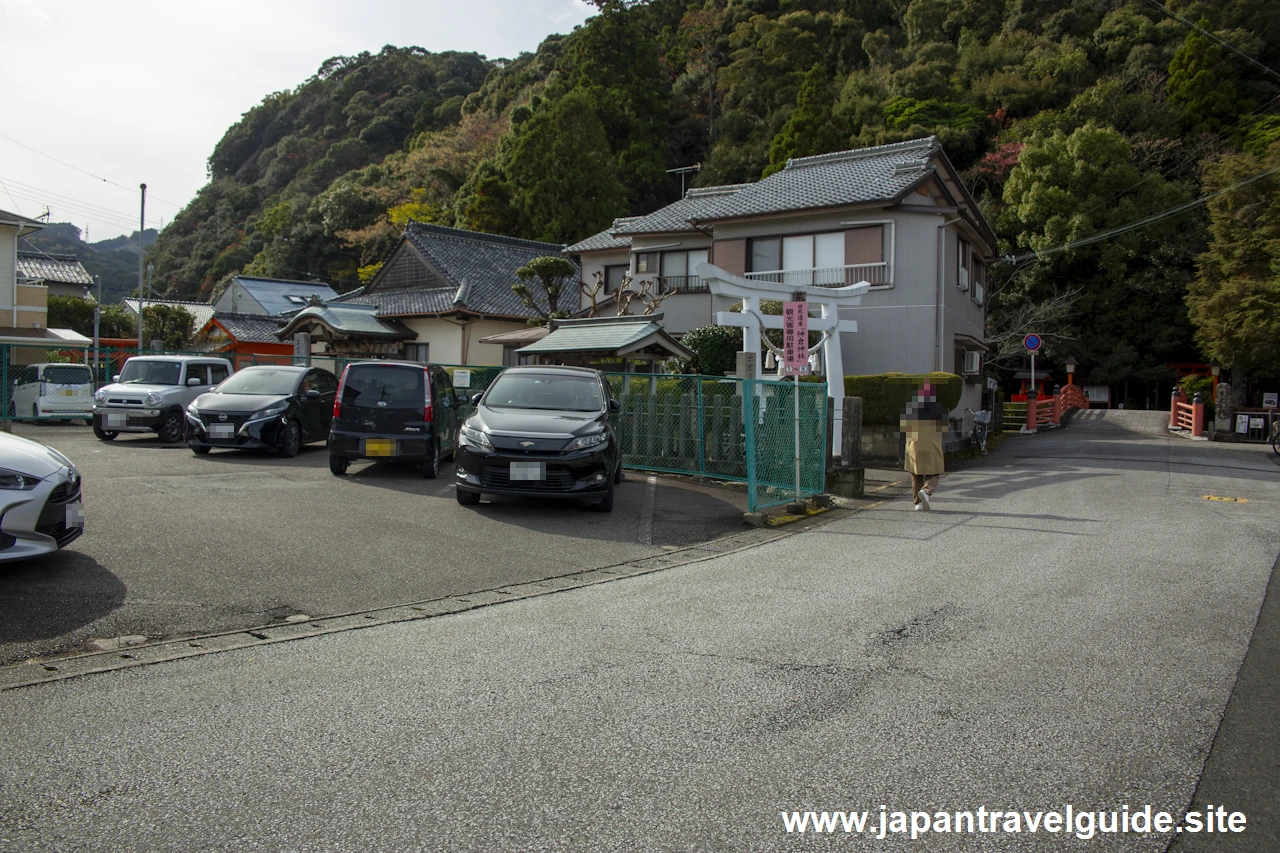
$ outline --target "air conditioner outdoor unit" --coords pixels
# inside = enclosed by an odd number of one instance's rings
[[[968,270],[961,266],[958,271],[958,286],[960,290],[967,291],[969,287],[969,277]]]
[[[975,375],[980,373],[981,363],[981,353],[977,351],[968,351],[964,352],[963,369],[964,375]]]

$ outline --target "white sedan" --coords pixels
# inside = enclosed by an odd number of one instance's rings
[[[81,475],[72,462],[57,450],[34,441],[0,432],[0,562],[45,555],[64,547],[83,533],[84,513],[81,492]]]

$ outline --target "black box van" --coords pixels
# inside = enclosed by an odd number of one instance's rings
[[[343,372],[334,404],[332,425],[329,438],[330,470],[334,475],[344,475],[352,459],[387,459],[421,463],[423,477],[436,478],[441,459],[452,454],[457,446],[459,426],[470,408],[456,394],[448,373],[438,365],[387,361],[350,363]]]

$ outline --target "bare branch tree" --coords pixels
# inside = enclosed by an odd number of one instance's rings
[[[580,286],[582,294],[588,298],[590,302],[590,307],[588,317],[593,318],[598,317],[598,297],[604,288],[604,278],[602,273],[598,271],[593,274],[594,282],[589,286],[583,281]]]
[[[1076,340],[1067,333],[1082,291],[1075,289],[1060,292],[1042,301],[1006,306],[989,314],[987,319],[986,342],[989,348],[986,358],[987,365],[996,368],[1008,368],[1020,364],[1027,353],[1021,342],[1027,333],[1035,332],[1048,342]]]
[[[624,273],[623,277],[615,296],[616,312],[617,316],[622,316],[628,314],[631,302],[638,293],[631,288],[633,280],[629,271]]]
[[[676,289],[666,289],[661,280],[651,279],[641,282],[638,295],[645,307],[644,315],[653,314],[664,300],[675,293]],[[661,289],[655,292],[654,288],[655,284]]]

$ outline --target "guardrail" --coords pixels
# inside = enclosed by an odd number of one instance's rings
[[[1026,411],[1025,420],[1021,432],[1026,433],[1033,433],[1042,428],[1058,427],[1066,413],[1075,408],[1089,408],[1088,401],[1079,386],[1069,385],[1065,388],[1056,385],[1053,394],[1043,399],[1038,399],[1038,393],[1033,389],[1026,394]]]
[[[1200,437],[1204,435],[1205,427],[1205,409],[1201,392],[1196,393],[1191,403],[1185,402],[1184,397],[1179,388],[1174,387],[1171,397],[1170,422],[1169,429],[1184,429],[1189,431],[1193,437]]]

